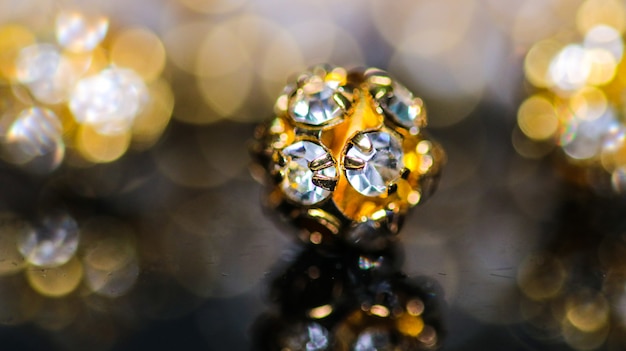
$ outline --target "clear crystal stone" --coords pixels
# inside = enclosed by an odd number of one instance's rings
[[[344,113],[344,109],[335,101],[334,95],[338,93],[339,82],[335,81],[326,81],[317,75],[313,75],[306,80],[301,88],[297,90],[295,94],[289,101],[289,111],[292,117],[296,122],[314,126],[319,126],[327,123],[334,119],[339,117]]]
[[[415,126],[416,120],[422,111],[422,104],[420,100],[415,98],[413,94],[405,87],[399,83],[393,82],[392,86],[393,94],[387,98],[382,107],[391,115],[394,120],[402,126],[408,128]]]
[[[359,168],[346,168],[346,174],[347,178],[352,187],[362,194],[368,196],[377,196],[386,192],[389,185],[399,177],[404,166],[402,159],[403,153],[400,140],[396,137],[386,132],[378,131],[374,132],[368,132],[357,135],[358,137],[368,139],[371,148],[357,146],[358,143],[353,140],[350,147],[344,157],[363,161],[363,166]],[[360,142],[361,145],[369,143]]]
[[[309,166],[312,161],[327,156],[327,152],[321,145],[308,141],[299,141],[283,149],[283,154],[287,159],[287,163],[284,169],[284,178],[281,184],[283,190],[286,196],[292,200],[307,205],[315,204],[325,199],[331,194],[331,190],[320,187],[314,184],[313,179],[315,174],[330,179],[335,179],[337,175],[337,170],[335,165],[313,171]]]

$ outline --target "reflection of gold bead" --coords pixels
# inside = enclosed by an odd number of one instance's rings
[[[253,150],[258,162],[269,176],[272,189],[269,196],[269,204],[292,219],[297,225],[306,230],[305,240],[320,244],[322,236],[335,234],[361,223],[369,222],[375,227],[384,226],[392,234],[397,233],[402,218],[410,208],[422,202],[434,191],[445,155],[441,147],[424,135],[423,129],[426,125],[426,111],[422,101],[382,71],[374,68],[347,71],[341,67],[317,66],[297,77],[296,82],[287,86],[275,105],[276,117],[258,129]]]

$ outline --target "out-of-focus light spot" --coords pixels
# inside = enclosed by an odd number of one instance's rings
[[[579,3],[577,1],[565,0],[536,0],[514,1],[491,0],[492,4],[498,2],[499,6],[506,7],[509,11],[513,11],[513,19],[509,22],[511,35],[512,40],[517,43],[526,44],[535,42],[554,34],[563,27],[563,23],[569,20],[574,14]]]
[[[40,226],[26,232],[20,238],[18,244],[19,250],[30,264],[43,267],[53,267],[65,264],[73,257],[77,249],[80,237],[78,225],[69,215],[63,214],[47,216],[42,222]]]
[[[521,290],[525,295],[534,300],[544,300],[555,296],[560,293],[567,276],[567,272],[564,266],[558,258],[545,254],[535,254],[525,258],[518,270],[517,281]]]
[[[626,193],[626,165],[617,168],[611,172],[611,185],[614,190],[618,193],[622,194]]]
[[[174,95],[169,84],[161,78],[148,85],[149,98],[140,114],[135,119],[132,127],[133,141],[133,146],[142,149],[152,146],[162,134],[170,120],[174,106]]]
[[[519,127],[525,135],[534,140],[545,140],[551,138],[556,132],[559,126],[558,116],[556,114],[553,104],[546,98],[542,96],[536,95],[529,98],[523,102],[519,109],[517,118]]]
[[[520,128],[514,128],[511,137],[511,141],[513,146],[518,154],[526,158],[533,159],[538,159],[546,155],[552,151],[556,146],[554,142],[550,141],[542,142],[537,142],[530,139],[522,132]]]
[[[199,53],[201,52],[206,36],[215,29],[215,24],[207,22],[190,22],[170,29],[163,35],[163,40],[168,57],[176,67],[190,74],[195,74],[198,63]],[[219,51],[219,48],[214,49]]]
[[[561,43],[555,40],[543,40],[534,44],[528,52],[525,58],[524,65],[525,75],[530,83],[537,87],[546,87],[550,86],[552,82],[549,76],[549,71],[550,65],[554,57],[559,53],[563,46]]]
[[[576,119],[584,121],[593,121],[598,119],[604,115],[608,108],[608,103],[607,98],[603,91],[594,87],[587,87],[578,91],[568,99],[569,108],[575,115]]]
[[[593,49],[587,50],[587,54],[590,64],[590,71],[587,80],[587,84],[598,85],[603,85],[612,81],[615,76],[618,62],[613,55],[613,54],[606,50],[602,49]]]
[[[608,302],[602,293],[579,293],[569,297],[566,301],[566,316],[570,323],[578,329],[584,332],[593,332],[606,326],[609,321],[609,317],[610,307]]]
[[[382,305],[374,305],[370,307],[368,312],[373,315],[384,318],[389,316],[390,312],[388,308]]]
[[[100,295],[112,298],[123,296],[133,287],[139,274],[139,267],[136,261],[133,259],[125,265],[114,270],[103,269],[99,269],[90,265],[85,264],[84,268],[85,272],[85,280],[89,288],[94,292]]]
[[[137,114],[143,109],[147,96],[147,89],[140,77],[133,70],[118,68],[110,68],[96,75],[82,79],[78,82],[72,93],[69,105],[72,112],[77,121],[91,126],[100,133],[111,135],[127,132],[130,128]]]
[[[25,27],[17,25],[7,25],[0,27],[0,74],[5,78],[12,80],[16,79],[17,74],[16,65],[16,60],[22,49],[31,45],[35,42],[35,36],[30,30]]]
[[[109,25],[109,19],[103,16],[95,16],[89,17],[82,13],[71,11],[63,11],[56,15],[56,34],[57,42],[65,49],[72,52],[85,52],[93,50],[104,38],[107,33]]]
[[[592,28],[586,33],[583,46],[586,50],[601,49],[611,53],[616,62],[619,62],[623,56],[624,44],[620,34],[615,28],[602,24]]]
[[[248,100],[248,97],[252,89],[253,78],[248,70],[241,70],[218,77],[206,78],[198,78],[198,87],[204,100],[210,108],[222,117],[239,118],[235,114],[241,109]]]
[[[424,323],[421,317],[417,316],[413,316],[408,314],[403,314],[396,319],[396,327],[400,333],[413,337],[419,336],[422,331],[424,327]]]
[[[420,316],[423,312],[425,308],[424,303],[419,299],[413,299],[409,301],[408,301],[406,305],[406,310],[409,315],[414,316]]]
[[[206,37],[198,54],[196,72],[201,77],[218,77],[244,69],[248,69],[251,64],[250,50],[251,46],[246,44],[255,44],[251,39],[246,40],[240,36],[246,33],[250,33],[253,38],[259,34],[253,32],[261,27],[269,26],[271,22],[265,22],[258,18],[254,17],[246,21],[238,21],[234,20],[227,22],[212,30]]]
[[[43,268],[31,267],[26,270],[26,276],[29,283],[33,289],[44,296],[55,297],[59,297],[67,295],[74,291],[81,282],[83,275],[83,268],[79,260],[75,256],[71,260],[60,266],[49,268]]]
[[[179,0],[183,5],[194,11],[202,13],[211,14],[224,14],[236,10],[246,4],[247,0]]]
[[[125,266],[133,260],[135,255],[134,248],[128,238],[124,237],[111,236],[97,241],[88,247],[84,249],[83,263],[92,268],[104,271],[115,271]],[[109,229],[116,230],[108,235],[118,234],[117,230],[124,231],[124,234],[127,234],[124,228],[112,227]]]
[[[98,133],[100,132],[90,125],[82,125],[79,128],[76,138],[77,147],[83,157],[89,161],[96,163],[105,163],[114,161],[121,157],[127,150],[130,144],[132,134],[128,131],[122,131],[121,133],[112,135]]]
[[[571,91],[581,88],[587,81],[590,75],[592,68],[592,61],[587,51],[581,46],[577,44],[570,44],[565,47],[555,56],[550,65],[549,70],[549,76],[551,81],[559,88],[566,91]]]
[[[575,160],[585,160],[594,159],[600,155],[604,136],[615,126],[616,122],[615,114],[612,109],[607,108],[602,115],[592,120],[588,120],[581,118],[577,115],[577,111],[567,111],[574,114],[565,118],[565,129],[572,129],[562,134],[560,142],[565,153],[571,158]]]
[[[457,45],[466,35],[471,24],[475,17],[474,14],[477,4],[474,0],[460,2],[452,0],[427,0],[419,3],[402,1],[391,4],[375,1],[371,2],[371,14],[378,28],[383,36],[391,45],[400,50],[408,52],[421,57],[434,57]]]
[[[159,76],[164,68],[166,57],[165,49],[159,38],[149,30],[141,28],[134,28],[126,30],[114,38],[110,53],[111,61],[115,65],[131,69],[147,82],[151,82]]]
[[[310,318],[316,319],[320,319],[324,318],[328,316],[332,313],[333,309],[333,307],[332,306],[327,304],[327,305],[320,306],[312,309],[308,313]]]
[[[64,144],[62,138],[62,127],[60,122],[56,115],[50,110],[43,108],[34,107],[22,111],[16,118],[10,127],[5,137],[5,142],[7,145],[8,156],[11,162],[21,164],[29,162],[35,158],[49,156],[52,160],[47,170],[53,170],[62,162],[64,155]]]
[[[35,98],[42,102],[49,104],[56,104],[66,100],[78,78],[78,73],[72,61],[63,56],[55,46],[48,44],[36,44],[23,49],[17,59],[17,79],[22,83],[28,86]]]
[[[586,34],[595,27],[599,25],[606,25],[612,27],[620,33],[624,32],[626,25],[626,9],[624,3],[619,0],[588,0],[580,5],[577,12],[576,21],[577,26],[580,33]]]
[[[599,329],[592,332],[586,332],[579,329],[570,323],[568,319],[563,322],[562,329],[562,334],[563,338],[569,346],[576,350],[583,351],[588,351],[598,349],[605,341],[611,328],[607,325]]]
[[[19,251],[17,243],[19,238],[32,230],[31,226],[25,221],[11,213],[0,213],[0,276],[12,274],[21,270],[25,267],[26,261]]]

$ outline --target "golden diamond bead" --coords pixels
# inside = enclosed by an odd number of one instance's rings
[[[269,185],[268,206],[276,210],[301,229],[302,239],[315,244],[326,243],[340,237],[351,242],[375,242],[375,249],[400,230],[402,219],[411,208],[422,202],[434,191],[445,157],[443,149],[425,134],[426,112],[423,101],[383,71],[375,68],[347,70],[341,67],[317,66],[298,76],[293,83],[288,84],[275,103],[275,117],[258,128],[252,151],[258,167]],[[364,237],[386,239],[373,241]]]

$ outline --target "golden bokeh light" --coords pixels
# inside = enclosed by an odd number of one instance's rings
[[[81,154],[87,160],[96,163],[105,163],[114,161],[121,157],[126,151],[130,145],[131,135],[129,131],[114,135],[104,135],[97,132],[99,131],[88,125],[81,125],[77,133],[76,140],[76,146]]]
[[[519,109],[517,118],[519,127],[525,135],[534,140],[545,140],[554,136],[559,126],[559,121],[554,106],[546,97],[539,95],[535,95],[525,100],[521,105]]]
[[[584,34],[588,32],[597,25],[607,25],[615,28],[618,32],[623,33],[626,28],[626,8],[623,2],[618,0],[587,0],[581,4],[578,10],[576,18],[576,24],[579,31]]]
[[[131,28],[125,30],[113,38],[113,43],[110,50],[110,60],[112,64],[132,69],[148,83],[160,76],[165,65],[166,57],[165,49],[160,39],[152,32],[144,28]]]
[[[22,49],[33,44],[36,40],[34,34],[26,27],[18,25],[5,25],[0,28],[0,72],[3,78],[12,81],[16,79],[16,60],[21,50]]]
[[[547,254],[533,254],[524,259],[518,270],[517,280],[519,288],[525,295],[534,300],[544,300],[554,297],[560,293],[568,274],[564,266],[558,258]]]
[[[60,266],[51,268],[47,268],[29,267],[26,271],[26,276],[31,287],[36,291],[42,295],[52,297],[61,297],[72,293],[79,285],[83,277],[83,267],[80,261],[75,256],[66,263]]]
[[[552,39],[547,39],[534,44],[525,56],[524,65],[524,70],[526,78],[528,79],[530,83],[537,87],[547,87],[553,84],[552,83],[549,77],[549,71],[550,65],[554,57],[559,53],[563,46],[563,44],[556,40]]]
[[[610,304],[601,292],[581,292],[568,297],[565,303],[567,321],[573,326],[583,332],[593,332],[606,327],[609,322]]]
[[[174,105],[174,95],[170,86],[167,82],[161,79],[157,79],[148,85],[149,99],[143,109],[135,118],[132,128],[132,147],[139,149],[145,149],[152,146],[161,136],[170,121]]]

